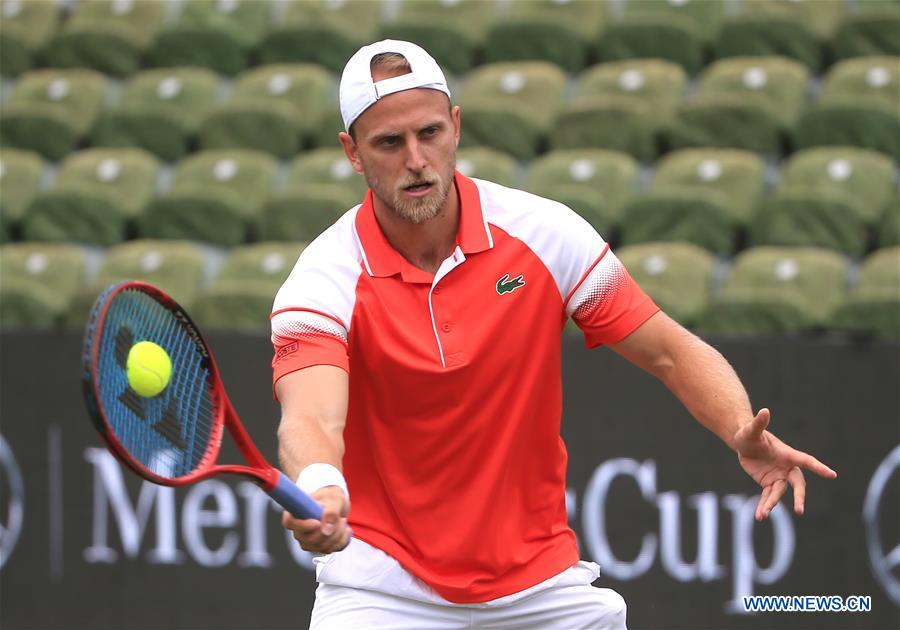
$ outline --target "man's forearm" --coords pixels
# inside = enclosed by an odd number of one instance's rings
[[[732,440],[738,429],[753,418],[752,408],[745,389],[731,365],[718,351],[686,330],[672,342],[665,359],[655,366],[653,372],[673,393],[697,420],[733,448]]]
[[[279,458],[282,468],[289,477],[296,479],[300,472],[307,466],[314,463],[325,463],[334,466],[340,470],[344,449],[343,439],[341,433],[330,430],[321,421],[314,418],[283,417],[278,430],[279,450]]]

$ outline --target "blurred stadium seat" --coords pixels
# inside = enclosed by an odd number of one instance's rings
[[[638,177],[638,165],[633,158],[624,153],[594,149],[572,149],[551,152],[533,161],[524,186],[525,190],[563,203],[577,212],[602,234],[608,237],[621,220],[623,206],[636,189]]]
[[[78,290],[86,283],[86,256],[82,249],[72,244],[34,243],[22,242],[3,245],[0,249],[0,328],[32,328],[41,329],[54,327],[60,324]]]
[[[621,236],[623,245],[653,241],[687,241],[719,254],[731,253],[754,214],[756,205],[763,192],[765,165],[759,157],[750,152],[730,149],[687,149],[670,153],[657,163],[656,176],[648,192],[637,196],[627,203],[624,213]]]
[[[285,187],[269,199],[262,210],[260,221],[260,238],[269,241],[311,241],[348,210],[362,202],[367,189],[364,180],[355,173],[341,150],[333,149],[322,149],[298,157],[291,165]]]
[[[700,314],[708,303],[712,290],[715,257],[703,248],[687,243],[674,243],[654,242],[622,247],[616,251],[618,257],[641,287],[667,314],[683,325],[691,327],[695,325]]]
[[[29,203],[38,192],[41,182],[43,166],[40,156],[32,152],[13,149],[4,149],[0,155],[0,224],[0,243],[12,240],[17,235],[20,222]]]
[[[814,71],[822,67],[825,57],[824,48],[825,42],[830,40],[845,10],[844,3],[827,0],[805,0],[800,2],[788,0],[754,0],[750,2],[741,2],[739,6],[740,14],[724,22],[716,46],[716,52],[718,57],[751,56],[783,56],[799,61]]]
[[[464,176],[489,180],[504,186],[515,186],[517,178],[517,164],[511,156],[491,149],[479,147],[460,149],[457,154],[457,168]]]
[[[254,0],[192,0],[180,4],[181,12],[173,24],[167,26],[160,32],[148,54],[151,64],[157,66],[197,66],[211,69],[222,74],[233,75],[245,69],[250,62],[250,54],[260,43],[271,20],[271,3]]]
[[[657,163],[656,173],[652,187],[653,192],[662,195],[667,189],[694,194],[709,203],[720,206],[738,228],[746,228],[764,191],[765,183],[765,165],[760,157],[750,152],[730,149],[686,149],[669,153]]]
[[[890,159],[877,153],[850,148],[823,148],[798,152],[784,167],[782,180],[772,195],[763,200],[751,230],[751,239],[755,244],[810,245],[833,249],[854,256],[861,256],[867,247],[868,233],[888,210],[888,205],[894,200],[893,189],[894,166]]]
[[[680,106],[670,132],[669,142],[673,148],[696,146],[713,146],[739,148],[775,156],[790,148],[793,128],[806,103],[806,86],[808,71],[799,63],[780,57],[770,58],[737,58],[720,60],[706,68],[699,80],[696,96]]]
[[[292,157],[311,137],[331,103],[334,87],[331,75],[317,64],[277,64],[254,68],[243,73],[235,80],[230,100],[211,111],[202,123],[198,134],[201,147],[207,149],[245,148],[264,151],[282,159]]]
[[[475,53],[484,43],[487,27],[497,4],[491,0],[404,0],[398,7],[397,14],[394,19],[383,24],[380,33],[381,37],[411,41],[426,47],[438,62],[449,71],[456,74],[467,72],[473,66]]]
[[[139,280],[153,284],[172,296],[177,302],[187,309],[192,306],[202,281],[206,263],[205,253],[199,245],[191,242],[143,240],[134,240],[109,248],[92,281],[77,293],[65,317],[65,322],[68,326],[79,327],[84,325],[93,303],[102,290],[109,284],[126,280]]]
[[[867,333],[885,337],[900,338],[900,246],[877,250],[864,260],[859,276],[859,282],[845,303],[835,312],[832,323],[835,328],[860,333]]]
[[[840,25],[834,37],[833,45],[835,56],[839,59],[862,56],[877,55],[900,55],[900,37],[896,36],[900,28],[900,5],[889,0],[862,0],[856,3],[857,14],[848,14]]]
[[[131,74],[139,68],[142,57],[153,42],[162,24],[167,4],[161,0],[93,0],[76,4],[62,29],[54,36],[47,47],[46,56],[49,65],[62,68],[91,68],[107,74],[121,76]]]
[[[139,222],[139,233],[146,238],[190,239],[227,246],[237,245],[245,241],[255,229],[261,208],[269,196],[276,167],[275,159],[264,153],[246,150],[218,150],[193,153],[177,165],[172,186],[166,194],[153,200]]]
[[[0,75],[15,77],[34,66],[36,58],[59,28],[59,8],[55,0],[1,0],[0,5],[0,67]]]
[[[2,145],[33,150],[51,160],[58,160],[74,149],[90,130],[98,115],[105,96],[106,78],[96,71],[84,69],[56,70],[51,69],[40,69],[25,73],[17,81],[13,90],[0,111],[0,141]]]
[[[774,334],[810,331],[824,327],[835,310],[845,298],[848,266],[846,258],[835,252],[813,248],[758,247],[749,249],[737,255],[720,291],[700,316],[697,326],[705,332],[731,334]]]
[[[305,243],[260,243],[231,248],[217,276],[211,285],[200,292],[192,308],[192,313],[200,326],[211,329],[262,332],[269,328],[269,319],[275,294],[290,272],[299,255],[305,247]]]
[[[144,211],[155,191],[159,163],[155,157],[141,149],[88,149],[69,155],[61,165],[53,188],[35,196],[29,205],[22,220],[22,231],[24,239],[35,241],[68,241],[105,246],[120,242],[134,233],[134,223]]]
[[[541,60],[551,62],[569,72],[579,71],[587,65],[604,30],[605,18],[605,4],[591,0],[572,0],[565,2],[554,0],[532,0],[528,2],[511,2],[505,15],[495,17],[485,39],[484,52],[487,62]]]
[[[624,151],[643,161],[650,161],[659,154],[661,136],[671,123],[675,107],[683,95],[687,81],[683,70],[677,65],[661,60],[630,60],[596,65],[582,73],[578,83],[577,96],[565,107],[556,120],[551,137],[551,145],[555,148],[603,148]]]
[[[894,58],[875,57],[849,60],[836,64],[823,79],[821,99],[799,121],[797,131],[798,148],[817,146],[853,145],[886,153],[896,160],[900,158],[900,78],[900,59]]]
[[[381,11],[381,3],[374,0],[346,0],[338,3],[333,0],[288,0],[284,5],[283,12],[261,42],[258,53],[261,64],[286,63],[318,63],[332,72],[339,73],[350,56],[361,46],[375,39]]]
[[[466,75],[460,104],[466,111],[466,130],[461,139],[462,146],[486,146],[506,152],[521,160],[530,159],[541,151],[553,122],[563,103],[567,77],[559,67],[547,62],[507,62],[483,65]]]
[[[190,151],[201,122],[214,105],[219,85],[219,77],[212,71],[202,68],[173,68],[142,71],[125,83],[118,106],[102,113],[91,134],[92,143],[97,146],[119,147],[132,146],[145,149],[168,161],[178,160]]]
[[[622,21],[609,23],[598,45],[598,57],[600,61],[618,61],[630,59],[663,59],[679,65],[690,75],[697,74],[704,62],[704,48],[700,29],[690,17],[667,12],[639,13],[627,16]]]

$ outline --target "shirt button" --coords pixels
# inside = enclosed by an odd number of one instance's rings
[[[450,324],[445,323],[444,325],[443,323],[442,330],[447,333],[449,333],[450,332],[452,328]]]
[[[440,288],[438,287],[434,287],[432,291],[433,294],[437,294],[440,292]]]

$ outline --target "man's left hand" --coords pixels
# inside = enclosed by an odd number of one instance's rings
[[[801,516],[804,510],[806,483],[801,469],[806,469],[824,478],[833,479],[837,476],[836,472],[809,454],[793,449],[767,430],[770,420],[770,411],[763,407],[750,422],[743,426],[735,433],[732,443],[742,467],[763,489],[756,510],[755,517],[757,521],[765,519],[784,494],[789,483],[793,488],[794,498],[794,511]]]

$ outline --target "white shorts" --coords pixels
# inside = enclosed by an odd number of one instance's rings
[[[613,590],[590,586],[600,573],[596,563],[580,562],[565,571],[526,590],[487,602],[474,604],[455,604],[444,599],[424,583],[407,571],[392,557],[358,539],[354,539],[344,551],[315,558],[318,585],[310,630],[363,630],[371,627],[380,630],[418,630],[476,628],[504,628],[573,630],[578,629],[604,629],[617,630],[625,628],[626,605],[622,597]]]

